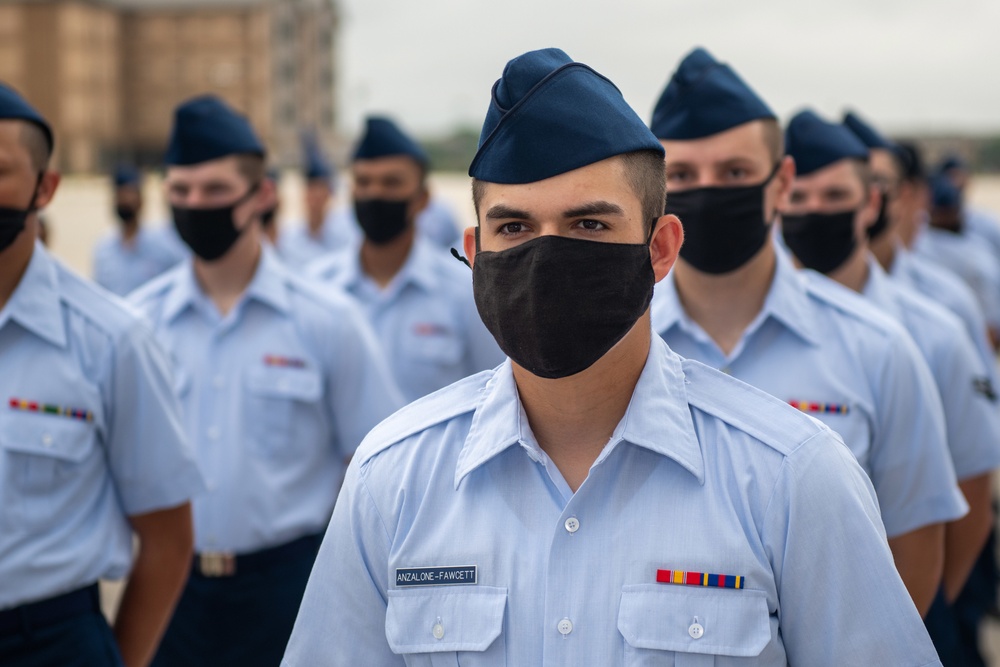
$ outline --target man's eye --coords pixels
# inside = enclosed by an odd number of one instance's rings
[[[595,220],[586,219],[579,222],[579,226],[584,229],[590,231],[598,231],[606,228],[605,224],[599,221]]]
[[[741,180],[747,177],[748,173],[746,169],[739,167],[734,167],[729,169],[727,175],[729,179],[734,180]]]
[[[789,199],[790,203],[799,204],[805,201],[805,195],[797,192],[790,193]]]
[[[667,174],[667,181],[675,183],[682,183],[690,180],[690,172],[673,172]]]
[[[517,222],[513,222],[509,223],[505,223],[499,227],[498,232],[502,235],[514,235],[524,231],[524,227],[523,223]]]

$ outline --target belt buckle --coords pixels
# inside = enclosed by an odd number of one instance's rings
[[[206,577],[226,577],[235,575],[236,571],[236,558],[234,554],[226,552],[207,552],[198,554],[198,568],[201,574]]]

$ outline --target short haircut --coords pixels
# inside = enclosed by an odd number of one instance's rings
[[[874,181],[872,171],[868,161],[861,159],[851,159],[851,162],[854,167],[855,172],[861,182],[867,198],[867,195],[870,188]]]
[[[258,184],[265,178],[266,172],[266,162],[263,156],[250,153],[236,155],[238,172],[251,184]]]
[[[764,142],[770,154],[772,164],[776,164],[784,158],[785,154],[784,135],[777,120],[770,118],[761,119],[761,125]]]
[[[639,150],[616,156],[621,160],[625,179],[640,201],[642,210],[644,229],[648,234],[655,220],[664,215],[666,198],[665,163],[661,153],[653,150]],[[473,201],[478,219],[479,210],[487,182],[473,179],[472,186]]]
[[[21,123],[21,142],[27,150],[34,170],[41,173],[47,169],[51,155],[51,149],[47,135],[39,126],[34,123],[25,121]]]

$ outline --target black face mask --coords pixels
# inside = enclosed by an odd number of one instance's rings
[[[190,208],[171,206],[174,223],[179,235],[197,256],[206,261],[213,261],[225,255],[243,232],[237,229],[233,220],[233,213],[236,208],[250,199],[257,191],[259,185],[255,184],[247,193],[230,205],[214,208]]]
[[[503,351],[515,362],[536,376],[547,378],[568,377],[589,368],[625,336],[650,305],[655,281],[648,245],[607,243],[543,235],[502,252],[477,252],[473,270],[474,297],[481,317]]]
[[[680,256],[697,270],[712,274],[723,274],[736,270],[758,253],[767,241],[772,222],[764,219],[764,190],[774,177],[781,165],[779,161],[765,180],[757,185],[737,187],[708,187],[668,193],[665,212],[680,218],[685,234],[684,242],[680,250]]]
[[[866,231],[867,238],[871,240],[877,238],[883,234],[888,227],[889,222],[888,213],[889,195],[884,191],[882,191],[882,197],[878,217],[873,225],[869,227]]]
[[[0,252],[6,250],[15,240],[24,229],[29,215],[36,210],[34,205],[43,175],[39,174],[27,208],[19,209],[0,207]]]
[[[407,210],[411,200],[364,199],[355,201],[354,206],[357,220],[367,239],[377,245],[387,244],[401,235],[407,229]]]
[[[138,213],[138,209],[132,206],[118,205],[115,210],[117,216],[122,224],[130,224],[136,222],[136,218]]]
[[[836,213],[809,213],[802,215],[782,215],[781,229],[785,243],[799,261],[804,267],[828,274],[845,263],[857,246],[854,229],[856,210],[849,210]]]

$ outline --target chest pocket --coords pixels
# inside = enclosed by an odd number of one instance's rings
[[[391,651],[402,656],[409,667],[498,667],[506,665],[505,646],[502,633],[507,597],[507,589],[475,585],[389,591],[386,621],[386,634]]]
[[[771,640],[770,619],[764,591],[736,590],[650,584],[623,587],[618,619],[618,628],[625,641],[625,667],[649,667],[665,665],[680,667],[707,667],[750,663],[739,658],[756,658]]]
[[[418,321],[410,325],[404,333],[401,347],[406,362],[448,366],[460,363],[465,353],[464,342],[457,325],[440,317]]]
[[[3,512],[16,522],[36,527],[46,520],[52,520],[58,502],[56,498],[65,492],[66,488],[93,456],[96,445],[96,429],[94,423],[62,416],[26,412],[11,411],[0,414],[0,440],[6,473],[3,482],[5,488]]]
[[[245,379],[247,402],[247,412],[244,416],[247,432],[252,440],[257,444],[261,454],[269,458],[279,458],[287,454],[296,454],[298,444],[312,444],[308,424],[314,423],[316,416],[309,414],[323,395],[322,378],[318,371],[308,368],[257,366],[248,370]]]

